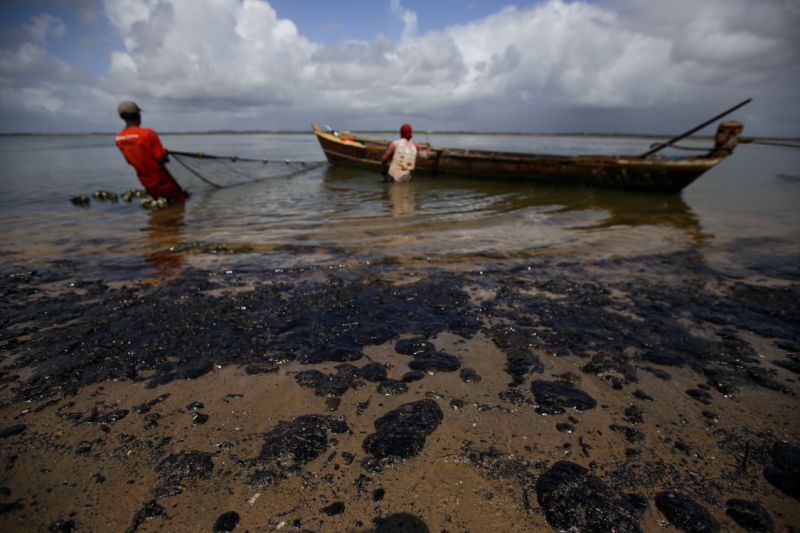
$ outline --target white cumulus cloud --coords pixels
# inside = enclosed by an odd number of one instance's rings
[[[0,116],[5,130],[28,108],[36,112],[38,123],[47,124],[49,110],[68,113],[85,127],[115,123],[116,117],[97,117],[100,102],[112,113],[116,99],[136,98],[163,129],[303,128],[312,120],[335,122],[340,127],[392,127],[407,117],[426,129],[468,128],[482,130],[575,131],[674,131],[751,95],[756,101],[742,113],[750,125],[767,133],[797,134],[800,115],[794,97],[800,78],[800,49],[796,29],[800,23],[800,8],[793,0],[676,0],[668,2],[632,0],[580,1],[548,0],[526,7],[509,5],[484,18],[421,33],[419,21],[427,15],[406,9],[401,0],[384,0],[403,36],[396,42],[380,34],[372,40],[353,40],[331,44],[317,43],[301,33],[293,21],[280,16],[266,0],[104,0],[101,12],[119,46],[108,53],[105,72],[90,75],[57,58],[47,43],[79,28],[67,28],[59,18],[43,13],[21,26],[25,38],[0,48]]]

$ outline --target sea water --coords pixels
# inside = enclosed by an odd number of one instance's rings
[[[93,198],[87,207],[72,205],[70,198],[102,189],[119,193],[139,187],[133,168],[126,163],[109,135],[0,136],[0,230],[3,236],[0,251],[7,266],[67,260],[80,262],[85,270],[107,278],[133,278],[149,276],[168,265],[172,270],[194,265],[283,268],[312,265],[366,264],[378,261],[462,269],[545,254],[580,254],[586,258],[657,253],[688,248],[700,251],[708,261],[733,273],[795,270],[800,249],[800,149],[747,144],[678,194],[647,193],[583,187],[563,187],[529,182],[417,176],[410,184],[384,184],[377,173],[369,170],[310,165],[306,171],[277,173],[266,179],[220,189],[209,186],[172,161],[169,167],[193,196],[185,206],[152,212],[140,208],[137,202],[101,202]],[[469,134],[451,135],[422,133],[414,139],[437,146],[562,154],[636,154],[646,151],[653,139],[630,137],[491,135]],[[162,140],[167,149],[280,161],[321,161],[325,158],[313,134],[164,134]]]

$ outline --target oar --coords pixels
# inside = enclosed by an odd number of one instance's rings
[[[680,135],[677,136],[664,143],[659,144],[654,148],[643,154],[639,157],[646,157],[653,154],[698,131],[725,116],[751,102],[753,98],[748,98],[740,103],[693,128]]]

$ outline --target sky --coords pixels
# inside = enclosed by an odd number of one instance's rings
[[[143,125],[165,132],[232,130],[307,130],[313,121],[340,129],[394,129],[408,121],[418,130],[450,131],[454,130],[558,133],[573,132],[678,134],[749,97],[754,101],[730,117],[745,122],[745,135],[800,137],[800,0],[788,0],[430,0],[2,0],[0,8],[0,133],[111,132],[122,127],[115,107],[120,100],[134,99],[143,110]]]

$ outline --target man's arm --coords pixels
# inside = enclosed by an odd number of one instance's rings
[[[381,161],[381,173],[385,178],[388,174],[389,169],[395,150],[395,143],[390,143],[383,155]]]
[[[163,166],[169,161],[168,152],[163,146],[158,135],[154,130],[150,130],[150,135],[152,154],[157,163]]]
[[[395,147],[394,143],[390,143],[383,155],[381,160],[382,166],[386,166],[390,164],[395,151]]]

